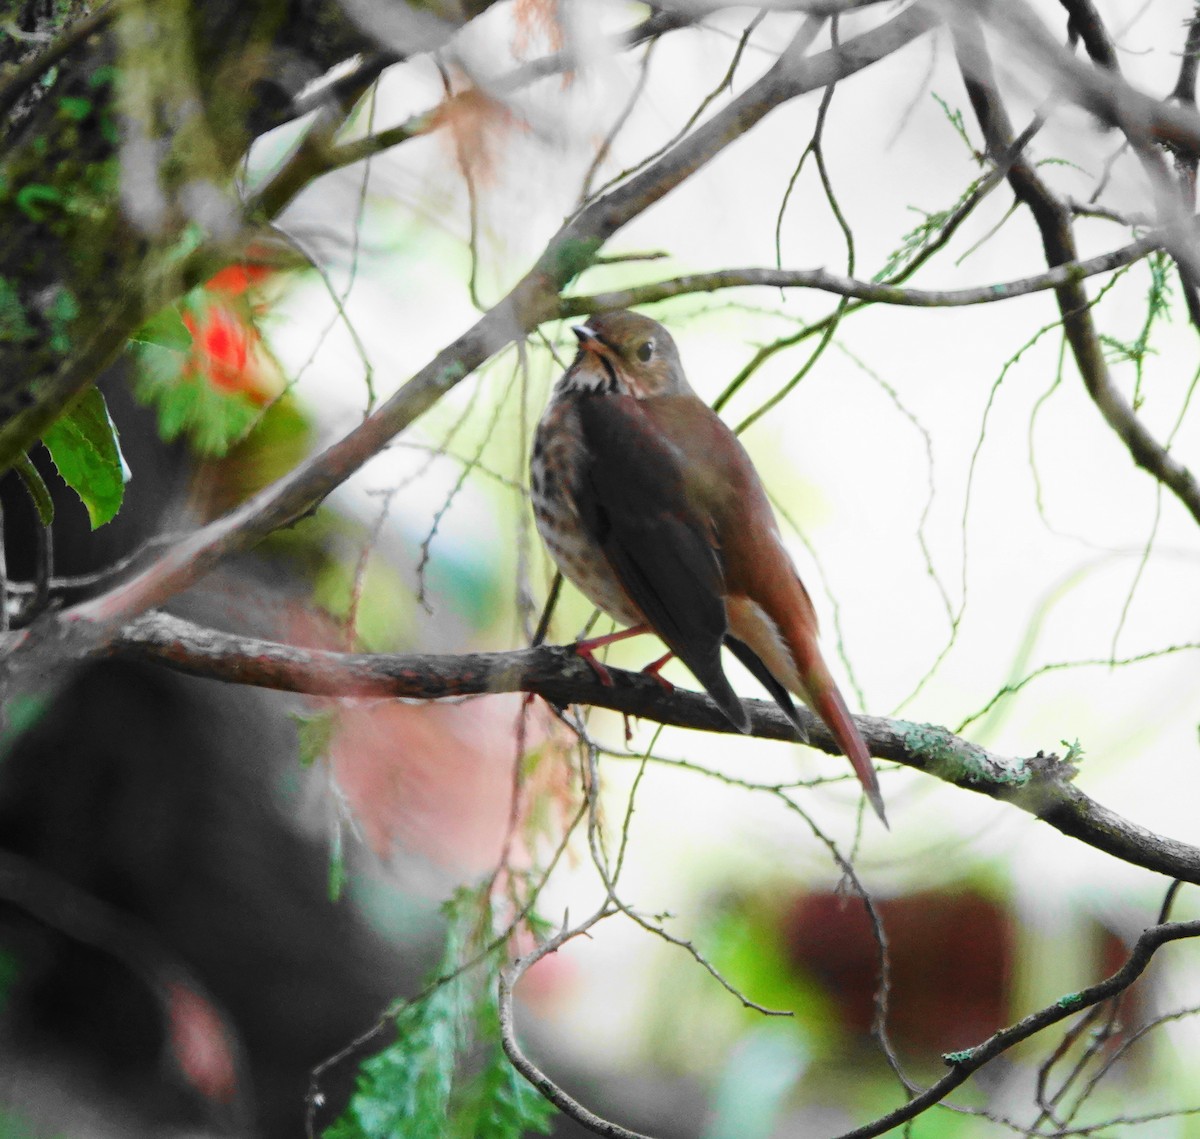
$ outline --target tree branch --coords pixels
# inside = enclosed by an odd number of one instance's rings
[[[916,1117],[940,1101],[988,1063],[1020,1042],[1082,1010],[1093,1006],[1126,990],[1142,975],[1157,949],[1170,942],[1200,936],[1200,920],[1154,926],[1144,930],[1125,964],[1108,978],[1077,993],[1067,994],[1054,1003],[1025,1017],[1015,1024],[1003,1029],[973,1048],[945,1055],[943,1059],[952,1069],[947,1075],[894,1111],[864,1126],[842,1134],[838,1139],[872,1139]]]
[[[75,21],[42,52],[18,66],[0,86],[0,119],[6,117],[24,93],[47,72],[89,37],[106,26],[112,19],[115,13],[115,0],[110,2]]]
[[[1162,246],[1161,234],[1152,234],[1105,254],[1085,260],[1058,265],[1040,274],[1008,282],[957,290],[934,290],[910,288],[842,276],[822,270],[781,270],[766,268],[729,269],[691,275],[590,296],[568,296],[559,303],[559,316],[565,318],[653,303],[682,295],[738,287],[810,288],[871,303],[927,308],[954,308],[996,302],[1058,288],[1064,284],[1111,271],[1133,263]]]
[[[426,700],[504,692],[533,692],[555,705],[588,704],[678,727],[730,734],[735,730],[706,695],[678,689],[669,694],[651,677],[610,667],[612,686],[602,685],[592,670],[570,647],[545,646],[517,651],[444,655],[356,654],[307,649],[215,631],[160,612],[145,615],[115,638],[112,651],[208,678],[314,695],[404,698]],[[1154,834],[1096,803],[1071,783],[1076,769],[1052,755],[1018,758],[998,756],[940,727],[859,715],[856,722],[872,755],[912,767],[960,788],[1013,804],[1067,835],[1126,862],[1200,886],[1200,849]],[[753,737],[794,742],[800,737],[772,701],[745,700]],[[807,729],[807,743],[832,755],[841,751],[824,724],[802,707],[799,713]]]
[[[1194,327],[1200,330],[1200,302],[1195,279],[1196,259],[1190,236],[1184,232],[1184,214],[1191,209],[1191,178],[1182,170],[1187,196],[1171,176],[1163,151],[1151,141],[1140,135],[1130,137],[1130,143],[1150,183],[1160,221],[1166,228],[1165,245],[1178,266],[1186,307]],[[1121,71],[1116,49],[1100,14],[1091,0],[1060,0],[1068,14],[1070,31],[1081,39],[1090,57],[1103,69],[1119,77]]]
[[[873,1139],[919,1116],[943,1100],[987,1064],[1020,1043],[1055,1024],[1124,992],[1143,974],[1158,949],[1168,943],[1200,936],[1200,921],[1159,924],[1143,930],[1124,964],[1107,978],[1079,992],[1072,993],[1006,1027],[972,1048],[942,1056],[951,1071],[892,1111],[867,1124],[839,1135],[836,1139]],[[584,934],[613,912],[607,904],[575,928],[566,927],[533,950],[514,961],[500,973],[498,998],[501,1044],[511,1063],[538,1091],[570,1118],[604,1139],[652,1139],[596,1115],[573,1098],[525,1055],[516,1038],[513,992],[517,983],[533,964],[556,951],[570,939]]]
[[[1062,325],[1087,392],[1136,463],[1175,494],[1196,520],[1200,523],[1200,487],[1190,470],[1171,455],[1147,430],[1111,378],[1086,291],[1080,280],[1068,280],[1055,288]],[[996,158],[1008,152],[1013,135],[1011,123],[999,95],[987,49],[977,25],[959,20],[954,27],[955,47],[969,97],[991,154]],[[1078,261],[1070,209],[1053,194],[1027,160],[1021,159],[1012,164],[1007,177],[1016,198],[1030,209],[1040,234],[1047,261],[1052,268]]]
[[[1030,8],[1018,0],[975,0],[969,6],[940,0],[930,0],[947,23],[961,31],[979,16],[988,22],[1024,60],[1032,63],[1052,84],[1055,94],[1084,108],[1108,126],[1116,127],[1129,137],[1168,144],[1183,153],[1200,154],[1200,115],[1191,107],[1168,104],[1133,87],[1120,76],[1091,66],[1057,43]]]
[[[934,16],[922,8],[910,8],[877,28],[809,59],[798,50],[809,25],[762,77],[649,168],[583,209],[553,237],[537,262],[502,301],[444,349],[353,431],[229,514],[190,535],[137,576],[108,593],[78,605],[0,643],[9,652],[10,668],[20,664],[35,674],[57,657],[85,655],[124,624],[202,578],[225,556],[252,548],[267,534],[304,516],[461,380],[506,345],[556,315],[559,291],[589,264],[614,232],[679,185],[773,110],[793,98],[854,73],[897,51],[933,26]]]

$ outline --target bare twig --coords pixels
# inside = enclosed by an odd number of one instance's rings
[[[647,932],[684,951],[745,1008],[769,1017],[789,1017],[795,1015],[792,1011],[767,1007],[754,1000],[724,976],[691,940],[679,937],[668,931],[662,922],[649,919],[637,911],[618,894],[616,882],[624,856],[630,812],[626,814],[616,871],[610,871],[601,839],[598,759],[599,748],[581,732],[580,739],[586,753],[588,766],[589,846],[594,866],[606,890],[609,905]]]
[[[1135,463],[1172,491],[1200,523],[1200,486],[1191,472],[1151,436],[1111,378],[1085,289],[1079,280],[1068,280],[1055,288],[1063,326],[1086,390],[1111,428],[1126,446]],[[1012,135],[1011,123],[998,94],[987,49],[977,27],[961,20],[954,26],[956,48],[968,94],[991,152],[998,154],[1009,151]],[[1078,260],[1069,208],[1052,193],[1028,162],[1018,159],[1009,170],[1008,179],[1016,198],[1029,208],[1040,232],[1047,261],[1051,268]]]
[[[1129,136],[1130,143],[1146,175],[1157,201],[1158,214],[1168,230],[1166,245],[1178,268],[1186,306],[1194,327],[1200,330],[1200,296],[1197,292],[1195,276],[1196,259],[1188,236],[1180,232],[1185,207],[1191,208],[1193,179],[1183,169],[1184,192],[1170,175],[1163,152],[1150,141],[1135,132]],[[1089,55],[1100,67],[1116,75],[1121,74],[1116,50],[1102,19],[1092,0],[1060,0],[1069,14],[1069,29],[1082,40]]]
[[[1096,1004],[1124,991],[1139,978],[1158,949],[1169,942],[1200,936],[1200,921],[1153,926],[1145,930],[1139,938],[1125,964],[1108,978],[1077,993],[1067,994],[1054,1003],[1003,1029],[975,1047],[942,1057],[952,1069],[948,1074],[902,1106],[867,1125],[842,1134],[838,1139],[872,1139],[919,1115],[965,1082],[971,1075],[1014,1046],[1050,1026]]]
[[[1140,977],[1161,945],[1175,941],[1200,936],[1200,921],[1151,926],[1142,933],[1124,965],[1105,980],[1079,992],[1068,994],[988,1038],[973,1048],[945,1055],[942,1060],[951,1068],[949,1073],[896,1109],[867,1124],[842,1134],[838,1139],[873,1139],[920,1115],[946,1097],[992,1060],[1048,1027],[1125,991]],[[594,1114],[547,1077],[521,1050],[516,1040],[513,1005],[513,988],[532,965],[614,912],[606,905],[584,922],[561,932],[502,971],[499,982],[499,1002],[502,1046],[513,1065],[538,1091],[576,1122],[606,1139],[650,1139]]]
[[[923,244],[919,251],[903,265],[880,283],[889,286],[897,286],[909,279],[924,265],[946,246],[973,212],[1005,178],[1009,166],[1021,153],[1039,126],[1035,120],[1015,141],[1004,161],[996,163],[991,170],[974,184],[940,225],[935,236]],[[804,327],[797,332],[778,339],[758,349],[751,359],[727,385],[714,403],[714,408],[719,411],[745,384],[754,373],[774,355],[810,337],[824,334],[839,311],[843,318],[859,311],[871,302],[852,300],[829,315]]]
[[[633,1131],[596,1115],[557,1085],[524,1054],[516,1039],[513,999],[513,989],[527,970],[538,961],[557,950],[570,939],[586,934],[596,923],[617,912],[606,905],[578,926],[565,928],[552,938],[517,960],[500,973],[498,985],[498,1006],[501,1044],[507,1057],[520,1074],[548,1100],[570,1118],[604,1139],[653,1139],[642,1133]]]
[[[944,19],[961,31],[979,16],[1019,50],[1021,58],[1033,64],[1044,75],[1053,77],[1056,94],[1095,115],[1102,123],[1119,129],[1128,136],[1166,144],[1185,153],[1200,154],[1200,114],[1190,107],[1173,105],[1138,90],[1118,75],[1097,68],[1075,57],[1068,49],[1057,43],[1029,6],[1017,0],[977,0],[969,6],[933,0]]]

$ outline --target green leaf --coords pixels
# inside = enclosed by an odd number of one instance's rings
[[[104,398],[99,390],[91,388],[45,434],[42,440],[62,478],[79,496],[88,512],[92,528],[95,529],[111,520],[117,513],[123,500],[126,470],[120,451],[116,429],[109,415]]]

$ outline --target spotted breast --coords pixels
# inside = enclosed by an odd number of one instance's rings
[[[531,498],[537,529],[559,570],[594,604],[623,624],[636,625],[645,622],[641,613],[618,580],[606,556],[586,528],[576,505],[580,481],[586,477],[587,456],[574,390],[565,390],[562,380],[542,417],[535,435],[531,459]]]

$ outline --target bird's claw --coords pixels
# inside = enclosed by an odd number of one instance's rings
[[[609,670],[600,662],[596,659],[590,648],[586,647],[583,642],[578,642],[574,647],[576,654],[592,669],[601,685],[605,687],[613,687],[614,683]]]

